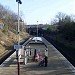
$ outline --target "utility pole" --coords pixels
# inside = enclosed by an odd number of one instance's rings
[[[37,22],[37,38],[38,36],[38,20]]]
[[[17,57],[18,69],[18,75],[20,75],[20,48],[19,50],[20,42],[20,36],[19,35],[20,31],[19,27],[20,29],[19,23],[20,25],[19,21],[20,21],[19,8],[19,4],[23,4],[22,3],[20,0],[16,0],[17,3],[18,1],[18,32],[17,36],[18,46],[18,50],[16,51],[18,56]]]

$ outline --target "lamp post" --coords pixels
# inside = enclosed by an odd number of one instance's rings
[[[38,20],[37,22],[37,38],[38,36]]]
[[[19,33],[20,32],[19,27],[19,19],[20,21],[19,12],[19,4],[23,4],[22,3],[20,0],[16,0],[17,3],[18,1],[18,35],[17,36],[18,46],[19,47],[20,44],[20,40]],[[16,50],[18,57],[17,56],[18,67],[18,75],[20,75],[20,51],[18,47],[18,49],[17,52]]]

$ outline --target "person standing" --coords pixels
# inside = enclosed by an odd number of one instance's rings
[[[45,54],[44,59],[45,63],[45,67],[47,67],[48,59],[48,58]]]
[[[34,57],[33,58],[35,62],[36,52],[36,48],[34,51]]]

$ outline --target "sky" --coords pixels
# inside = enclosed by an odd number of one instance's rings
[[[21,0],[22,2],[22,4],[20,6],[20,16],[22,16],[24,21],[28,24],[37,24],[37,20],[39,24],[44,24],[48,23],[49,24],[54,17],[55,19],[55,15],[59,14],[58,13],[58,12],[62,12],[68,14],[68,15],[73,14],[75,14],[75,7],[74,3],[75,5],[75,0]],[[18,5],[16,1],[17,0],[0,0],[0,4],[4,5],[5,7],[9,7],[8,8],[16,13],[18,12]]]

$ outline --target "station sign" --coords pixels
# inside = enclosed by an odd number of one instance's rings
[[[24,49],[24,46],[22,45],[14,45],[14,49],[19,50],[20,49]]]

